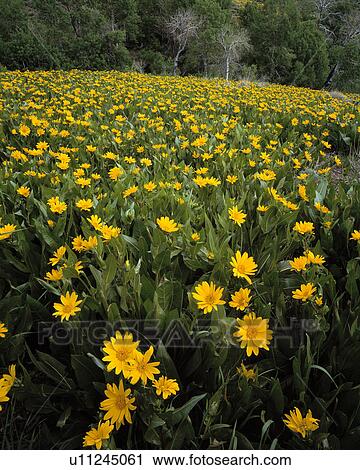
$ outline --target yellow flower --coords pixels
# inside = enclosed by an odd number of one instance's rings
[[[8,333],[8,329],[6,327],[4,323],[0,323],[0,338],[4,338],[6,333]]]
[[[0,411],[2,411],[2,408],[1,403],[4,403],[10,400],[10,399],[7,395],[8,391],[9,391],[7,387],[0,387]]]
[[[99,227],[99,229],[101,233],[102,238],[106,241],[110,241],[112,238],[116,238],[120,235],[121,231],[121,229],[117,227],[109,226],[105,225],[107,224],[102,224],[100,229]]]
[[[90,236],[88,240],[84,240],[83,242],[83,246],[85,250],[90,250],[94,248],[98,245],[98,241],[96,236]]]
[[[165,376],[161,376],[158,380],[154,380],[153,382],[153,386],[156,390],[156,393],[159,397],[161,394],[163,399],[167,399],[169,396],[174,395],[179,391],[179,386],[176,380],[174,379],[169,379]]]
[[[240,348],[246,348],[246,353],[248,357],[255,353],[256,357],[259,353],[259,349],[269,350],[268,346],[272,338],[272,331],[268,327],[269,320],[261,317],[256,317],[255,313],[251,312],[242,319],[237,318],[237,324],[238,322],[237,330],[233,335],[240,343]]]
[[[146,158],[142,158],[141,160],[140,158],[140,163],[145,166],[148,167],[152,165],[152,161],[150,159]]]
[[[117,155],[112,152],[106,152],[102,157],[102,158],[112,160],[116,160],[118,159],[118,155]]]
[[[210,251],[206,251],[208,252],[206,253],[207,257],[209,260],[213,260],[215,257],[214,253]]]
[[[81,210],[86,211],[90,211],[90,210],[93,206],[91,199],[82,199],[76,202],[76,207],[80,209]]]
[[[133,357],[129,361],[129,365],[126,369],[127,376],[128,376],[132,385],[136,384],[140,379],[146,386],[147,380],[154,381],[154,376],[160,373],[156,366],[157,366],[161,363],[157,361],[153,362],[149,362],[154,351],[154,349],[151,345],[148,350],[143,354],[135,349]]]
[[[310,261],[309,260],[306,256],[300,256],[302,257],[294,258],[294,260],[289,262],[290,266],[291,266],[292,270],[299,272],[303,270],[306,270],[308,265]]]
[[[51,272],[47,272],[45,276],[45,280],[56,282],[57,282],[63,278],[63,271],[62,269],[56,270],[58,269],[52,269]]]
[[[205,187],[208,183],[208,178],[205,178],[200,175],[193,179],[193,181],[200,187]]]
[[[309,201],[309,197],[307,195],[306,186],[304,185],[298,185],[298,192],[300,196],[303,200],[307,202]]]
[[[198,241],[200,240],[200,236],[199,233],[195,232],[191,235],[192,240],[197,242]]]
[[[245,377],[247,381],[251,381],[249,380],[255,381],[257,377],[257,373],[255,369],[251,368],[247,369],[243,362],[241,364],[241,368],[237,368],[237,372],[241,375]]]
[[[123,197],[126,198],[130,196],[138,191],[138,187],[134,185],[127,189],[123,191]]]
[[[258,179],[262,180],[263,181],[271,181],[275,179],[276,179],[276,174],[275,172],[271,170],[265,169],[257,175]]]
[[[179,227],[177,223],[172,219],[166,216],[166,217],[157,218],[156,222],[160,229],[167,233],[171,233],[175,232],[179,230]]]
[[[148,192],[152,192],[157,186],[156,184],[151,181],[147,183],[143,186]]]
[[[75,261],[74,268],[79,275],[82,271],[83,273],[83,266],[81,261],[77,261],[76,263]]]
[[[323,205],[319,202],[318,202],[314,204],[314,207],[322,213],[325,214],[327,214],[331,212],[327,207]]]
[[[13,386],[16,380],[16,366],[17,365],[13,364],[9,366],[8,370],[8,374],[3,374],[1,378],[0,379],[0,388],[5,388],[9,391]]]
[[[356,230],[354,230],[351,235],[351,240],[360,241],[360,231]]]
[[[283,204],[283,205],[289,209],[294,211],[298,209],[298,205],[297,205],[293,203],[288,201],[284,201]]]
[[[78,236],[73,238],[72,245],[74,251],[81,252],[85,250],[84,242],[85,242],[84,238],[80,235]]]
[[[19,134],[24,137],[28,136],[30,133],[31,132],[29,127],[24,124],[21,124],[19,128]]]
[[[30,189],[29,188],[25,186],[22,186],[18,188],[17,191],[18,194],[26,198],[29,197],[30,193]]]
[[[313,264],[320,265],[324,264],[325,262],[325,260],[323,256],[318,255],[314,255],[314,253],[309,250],[304,253],[304,254],[307,258],[308,262]]]
[[[114,427],[109,421],[102,422],[100,421],[97,428],[93,428],[87,432],[84,438],[83,447],[91,446],[95,446],[97,450],[101,450],[104,441],[108,440],[110,437],[110,433],[113,431]]]
[[[76,184],[77,184],[83,188],[91,185],[91,179],[89,178],[80,177],[75,180]]]
[[[228,175],[226,179],[226,181],[230,183],[231,184],[235,184],[237,182],[238,178],[236,175]]]
[[[41,150],[45,150],[49,148],[49,144],[47,142],[41,141],[36,144],[36,148],[40,149]]]
[[[104,417],[105,420],[111,420],[111,424],[117,423],[117,425],[124,424],[125,419],[128,423],[132,424],[131,414],[130,412],[135,410],[136,406],[134,405],[135,399],[134,397],[130,398],[131,389],[124,389],[123,381],[120,379],[118,388],[115,384],[107,384],[107,389],[105,392],[107,399],[101,402],[100,406],[101,410],[107,411]]]
[[[302,438],[306,438],[311,431],[314,431],[319,428],[318,424],[319,420],[312,417],[312,413],[309,409],[305,417],[303,417],[299,409],[295,406],[294,410],[290,411],[290,414],[285,414],[285,419],[283,419],[286,426],[292,431],[301,434]]]
[[[229,302],[229,305],[237,310],[239,310],[244,311],[247,306],[249,305],[251,298],[250,291],[251,293],[250,289],[246,288],[241,288],[231,296],[232,300],[232,301]]]
[[[323,300],[322,296],[317,296],[316,298],[315,296],[315,301],[316,305],[321,306],[323,305]]]
[[[255,275],[256,271],[257,265],[254,261],[253,257],[250,257],[246,251],[243,255],[239,252],[241,251],[237,251],[234,258],[232,256],[230,264],[233,268],[233,274],[235,277],[244,278],[249,284],[253,284],[249,276]]]
[[[133,340],[133,336],[130,332],[125,332],[123,337],[119,331],[116,330],[115,337],[110,338],[110,341],[105,341],[103,350],[106,355],[102,360],[109,363],[107,366],[107,370],[110,372],[115,369],[115,373],[118,375],[125,370],[128,365],[130,359],[132,359],[137,348],[139,344],[139,341],[135,342]]]
[[[336,166],[341,166],[342,164],[342,160],[341,162],[340,158],[335,156],[334,159]]]
[[[47,203],[49,206],[51,211],[54,213],[62,214],[67,208],[67,204],[64,202],[60,201],[59,197],[57,196],[55,197],[53,197],[48,200]]]
[[[206,178],[207,182],[208,185],[213,186],[219,186],[221,184],[221,180],[218,179],[213,177],[209,177],[211,178]]]
[[[311,222],[296,222],[295,227],[294,225],[293,230],[301,234],[312,233],[313,233],[314,229],[314,224]]]
[[[224,289],[219,287],[217,288],[215,284],[211,280],[210,284],[205,281],[195,287],[195,293],[192,293],[193,298],[197,299],[197,307],[202,310],[204,314],[212,312],[213,309],[218,310],[217,306],[225,304],[225,301],[221,299],[222,295]]]
[[[64,256],[66,252],[66,248],[65,246],[61,246],[53,253],[53,257],[51,259],[50,257],[49,265],[50,263],[53,267],[54,266],[60,262]]]
[[[92,215],[89,219],[88,217],[87,220],[95,229],[96,230],[101,230],[102,226],[102,219],[96,215]]]
[[[206,136],[202,135],[192,142],[192,145],[195,147],[200,147],[204,146],[208,139]]]
[[[229,216],[229,219],[235,222],[239,226],[244,223],[247,216],[242,210],[239,211],[237,207],[238,206],[234,206],[228,209]]]
[[[16,225],[10,224],[6,224],[5,226],[1,227],[0,228],[0,240],[2,240],[10,238],[13,233],[16,229]]]
[[[79,298],[75,292],[70,293],[66,291],[66,295],[61,295],[60,300],[61,303],[54,303],[54,307],[55,311],[52,315],[56,317],[61,317],[61,321],[65,320],[69,320],[71,316],[75,316],[78,311],[82,310],[77,306],[82,303],[82,300],[76,300]]]
[[[292,291],[292,297],[295,299],[300,300],[304,302],[310,299],[312,296],[316,291],[316,289],[312,283],[308,283],[306,284],[302,284],[299,289]]]
[[[269,208],[269,206],[261,205],[260,204],[257,208],[257,211],[262,212],[266,212]]]

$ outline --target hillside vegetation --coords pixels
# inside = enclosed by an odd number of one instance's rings
[[[359,96],[338,95],[301,88],[214,79],[165,77],[129,73],[70,70],[47,72],[1,72],[0,79],[0,432],[2,448],[33,448],[76,449],[84,445],[98,448],[157,449],[341,449],[360,448],[360,353],[359,330],[360,248]]]

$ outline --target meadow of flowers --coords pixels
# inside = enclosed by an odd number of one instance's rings
[[[351,163],[359,157],[359,96],[332,97],[329,93],[292,87],[188,78],[160,77],[114,72],[0,72],[0,439],[2,448],[63,449],[89,448],[128,449],[360,449],[360,249],[360,177]]]

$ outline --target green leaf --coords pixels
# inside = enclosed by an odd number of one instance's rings
[[[101,381],[105,380],[102,371],[95,365],[93,360],[87,356],[79,355],[71,355],[71,365],[73,369],[78,383],[81,388],[86,390],[93,382]]]
[[[110,253],[106,259],[106,267],[104,272],[103,273],[103,278],[105,286],[105,289],[109,287],[114,279],[116,275],[117,269],[117,261],[114,255]]]
[[[160,361],[161,367],[164,371],[166,376],[169,378],[176,379],[179,383],[179,376],[175,365],[173,361],[169,355],[164,344],[160,341],[156,353],[156,358]]]
[[[90,266],[90,270],[96,282],[97,287],[100,288],[102,287],[102,272],[94,267],[91,263]]]
[[[164,418],[168,424],[173,425],[175,425],[179,423],[188,416],[191,411],[197,404],[199,402],[204,398],[205,398],[207,394],[203,394],[201,395],[195,396],[189,400],[186,404],[172,412],[167,412],[164,416]]]
[[[51,284],[50,284],[39,278],[36,278],[36,279],[42,287],[43,287],[48,291],[58,296],[62,295],[61,294],[60,290],[55,287]]]
[[[33,363],[37,368],[41,372],[51,379],[61,388],[65,387],[70,390],[75,386],[72,381],[66,377],[66,369],[64,365],[58,361],[53,357],[43,352],[38,351],[37,354],[40,360],[36,360],[36,359],[27,345],[27,350],[30,358]]]
[[[275,379],[273,383],[269,396],[269,400],[268,404],[273,413],[271,413],[271,416],[274,412],[274,414],[279,416],[283,414],[284,404],[284,398],[281,386],[279,379]]]

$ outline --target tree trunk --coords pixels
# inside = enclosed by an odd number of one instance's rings
[[[175,57],[174,59],[173,74],[174,76],[177,75],[178,64],[179,58],[179,52],[178,52]]]
[[[115,32],[115,18],[114,11],[112,8],[111,13],[111,31],[114,32]]]
[[[331,70],[323,86],[323,88],[328,88],[331,84],[335,76],[338,71],[339,65],[337,62],[334,67]]]
[[[208,65],[206,57],[203,61],[204,73],[204,74],[207,79],[208,75]]]
[[[184,51],[185,47],[184,48],[183,46],[179,48],[175,56],[174,60],[173,75],[177,75],[178,65],[180,56],[183,51]]]
[[[226,69],[225,74],[227,82],[229,79],[229,74],[230,64],[230,60],[228,56],[226,58]]]

